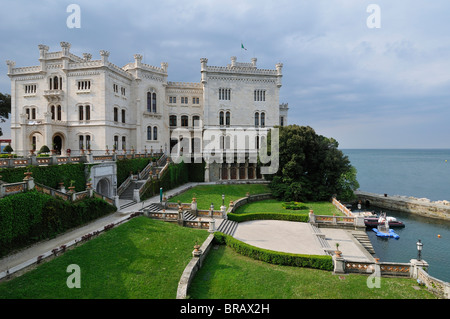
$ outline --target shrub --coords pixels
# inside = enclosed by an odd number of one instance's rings
[[[3,148],[4,153],[5,152],[10,153],[14,151],[10,144],[9,144],[7,145]]]
[[[115,208],[99,198],[89,198],[73,203],[66,201],[33,191],[7,196],[0,200],[0,256],[7,254],[14,249],[23,247],[34,242],[44,239],[53,237],[60,233],[72,228],[88,222],[92,220],[115,211]]]
[[[251,258],[273,264],[300,267],[304,267],[325,270],[333,270],[333,265],[331,256],[295,254],[268,250],[249,245],[221,232],[216,232],[214,235],[216,243],[227,245],[238,253]]]
[[[296,202],[292,201],[290,202],[284,202],[282,205],[282,207],[288,210],[305,210],[309,208],[301,202]]]
[[[2,175],[2,180],[8,183],[14,183],[23,181],[25,171],[29,170],[33,173],[32,177],[34,178],[35,182],[57,189],[59,182],[63,182],[67,186],[69,185],[71,180],[75,180],[74,185],[77,192],[85,190],[86,181],[85,172],[85,165],[82,163],[77,163],[75,164],[56,165],[44,166],[34,166],[14,168],[6,168],[0,169],[0,175]]]
[[[38,154],[46,153],[46,154],[50,152],[50,149],[47,147],[49,146],[43,145],[38,152]]]

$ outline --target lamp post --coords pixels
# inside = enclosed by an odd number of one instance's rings
[[[211,203],[210,210],[213,211],[214,209],[214,205],[215,204]]]
[[[423,246],[423,244],[420,239],[419,239],[417,243],[416,242],[418,254],[418,261],[422,260],[421,259],[421,254]]]
[[[224,206],[225,195],[223,193],[222,196],[222,206]]]

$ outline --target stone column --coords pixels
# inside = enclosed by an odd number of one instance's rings
[[[333,274],[344,274],[345,272],[345,261],[343,257],[336,257],[336,255],[333,255],[332,258],[334,266]]]
[[[209,168],[209,164],[210,163],[206,162],[205,167],[205,174],[204,176],[205,182],[209,182],[210,180]]]
[[[207,230],[211,233],[214,233],[215,231],[215,221],[214,219],[210,221],[209,226],[209,230]]]
[[[315,215],[313,211],[314,210],[310,210],[309,215],[309,223],[314,224],[316,223]]]
[[[417,279],[418,277],[418,268],[428,268],[429,266],[427,262],[423,260],[412,259],[410,260],[411,266],[410,274],[412,278]]]

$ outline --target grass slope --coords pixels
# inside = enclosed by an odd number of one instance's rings
[[[15,298],[64,299],[68,298],[75,299],[83,298],[94,299],[100,298],[104,299],[175,298],[179,280],[186,266],[192,257],[191,252],[196,241],[203,242],[208,236],[208,231],[180,227],[176,225],[143,217],[139,217],[107,232],[75,249],[71,250],[60,256],[15,279],[0,284],[0,299]],[[67,278],[72,274],[67,272],[67,267],[72,264],[79,265],[81,272],[81,288],[75,288],[69,289],[66,284]]]

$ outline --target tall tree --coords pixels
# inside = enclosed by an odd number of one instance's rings
[[[272,180],[270,186],[275,196],[283,200],[310,201],[329,200],[334,194],[347,197],[351,195],[354,189],[360,186],[356,180],[356,171],[350,164],[348,157],[343,154],[338,148],[338,143],[335,139],[322,136],[317,134],[311,127],[307,126],[289,125],[291,126],[280,127],[279,142],[279,161],[280,169],[275,175],[268,178]]]
[[[9,118],[9,114],[11,113],[11,96],[8,94],[4,94],[0,93],[0,123],[3,123]],[[3,134],[1,126],[0,129],[0,136],[4,135]]]

